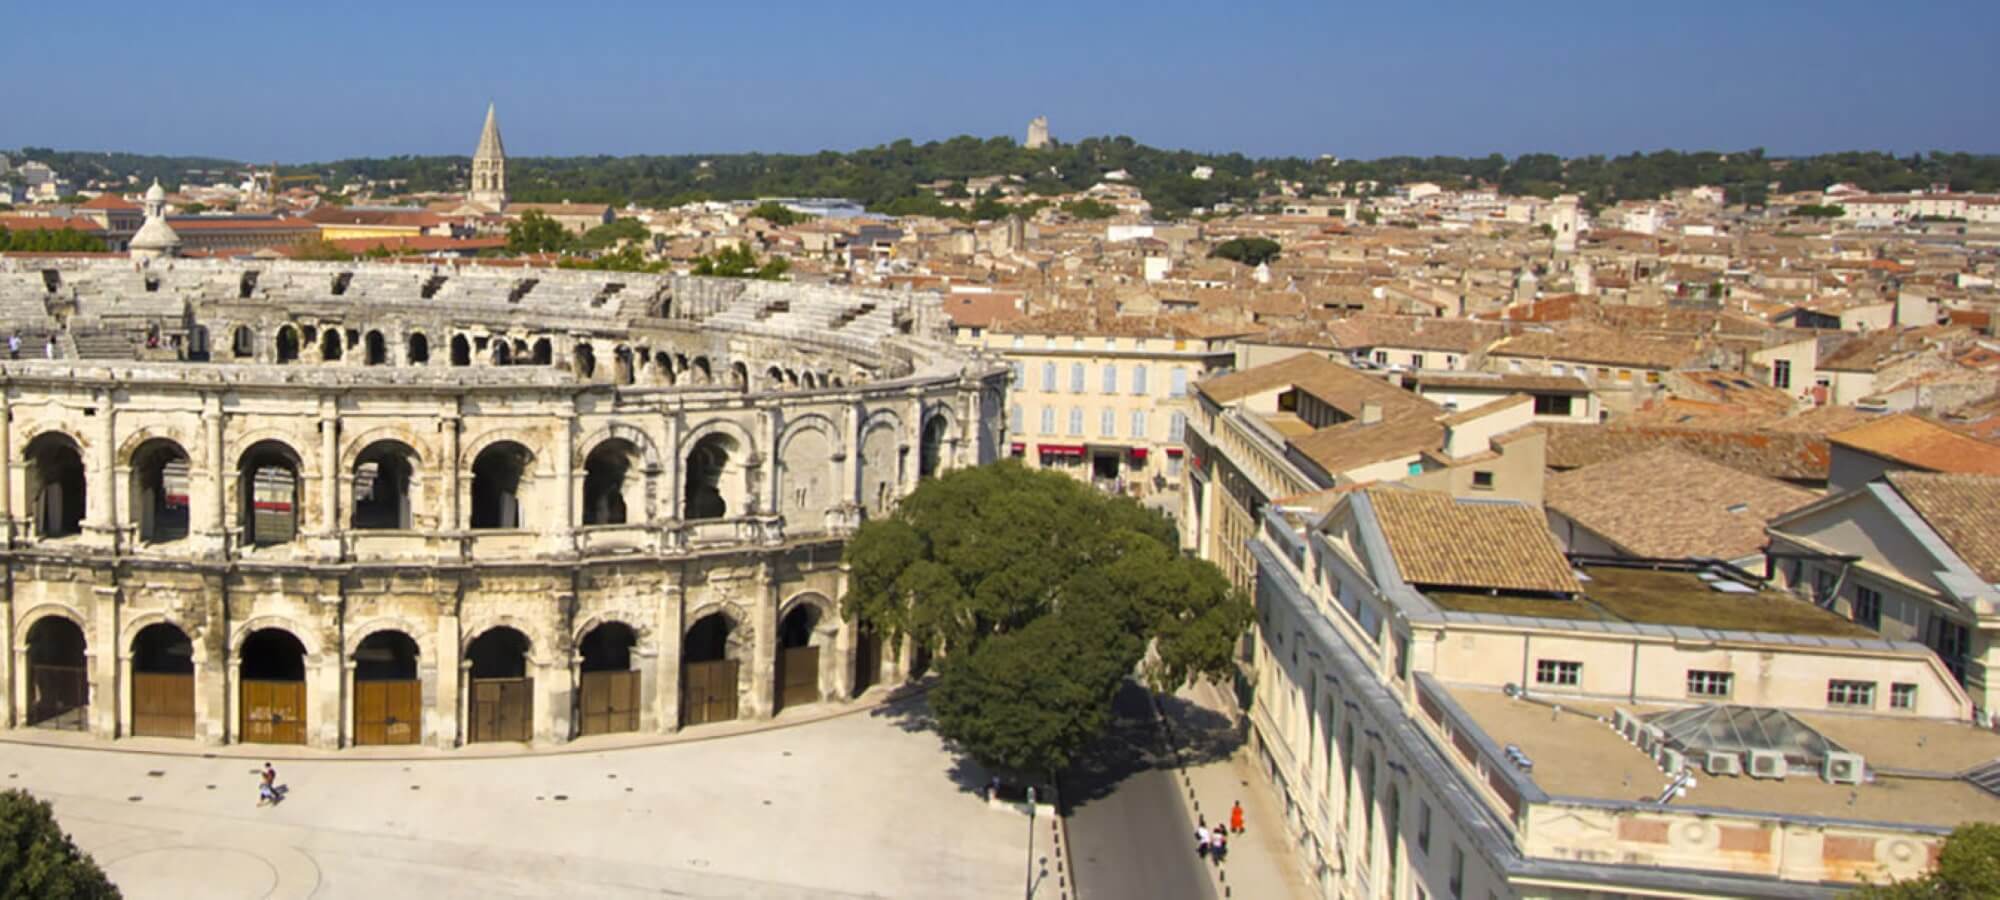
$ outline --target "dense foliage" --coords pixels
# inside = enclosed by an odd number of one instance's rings
[[[1946,183],[1955,190],[2000,191],[2000,156],[1940,152],[1903,157],[1877,152],[1849,152],[1785,159],[1767,157],[1762,148],[1730,153],[1664,151],[1566,159],[1550,154],[1472,157],[1391,157],[1373,160],[1269,158],[1156,149],[1122,136],[1093,138],[1030,151],[1008,138],[959,137],[920,145],[908,140],[860,150],[797,155],[749,154],[509,158],[509,187],[515,200],[627,203],[662,206],[695,200],[793,196],[844,196],[888,214],[964,215],[918,186],[994,174],[1017,177],[1030,195],[1050,196],[1088,187],[1122,170],[1162,217],[1176,217],[1227,202],[1245,206],[1274,190],[1277,179],[1298,183],[1314,194],[1343,188],[1383,194],[1396,184],[1428,180],[1453,189],[1489,183],[1510,194],[1547,196],[1576,192],[1591,208],[1631,199],[1655,199],[1675,189],[1706,185],[1723,186],[1731,202],[1763,205],[1772,185],[1787,193],[1849,182],[1871,191],[1902,191]],[[284,174],[314,174],[332,186],[371,180],[411,192],[464,190],[471,160],[463,156],[394,156],[284,167]],[[70,152],[27,147],[19,157],[48,162],[73,180],[159,176],[171,189],[197,171],[204,182],[242,167],[223,160]],[[1197,180],[1192,174],[1199,165],[1214,169],[1211,178]],[[963,196],[961,185],[944,193]]]
[[[1225,259],[1253,267],[1278,258],[1282,248],[1276,241],[1264,238],[1235,238],[1218,245],[1210,251],[1209,257]]]
[[[0,793],[0,900],[101,900],[120,897],[120,893],[94,861],[76,847],[55,820],[50,805],[19,789]]]
[[[776,201],[766,201],[759,204],[750,211],[749,216],[760,218],[778,227],[786,227],[805,221],[812,217],[795,212]]]
[[[538,210],[529,210],[518,219],[508,224],[507,251],[514,254],[559,252],[568,248],[572,242],[572,236],[558,221]]]
[[[1965,900],[2000,897],[2000,823],[1968,823],[1955,829],[1944,843],[1935,869],[1925,877],[1858,891],[1855,896],[1872,900]]]
[[[754,252],[744,245],[734,245],[696,258],[690,272],[695,275],[731,278],[746,278],[768,280],[778,280],[789,270],[789,260],[776,258],[760,263]]]
[[[1250,621],[1251,608],[1211,564],[1179,553],[1171,522],[1127,498],[1109,498],[1072,479],[1007,462],[928,479],[889,518],[866,523],[845,550],[852,575],[842,611],[891,636],[908,635],[922,648],[945,654],[931,702],[940,733],[986,765],[1030,773],[1060,772],[1108,724],[1112,696],[1144,658],[1143,676],[1155,688],[1170,689],[1199,676],[1224,677],[1231,671],[1233,646]]]
[[[77,231],[71,228],[10,231],[4,227],[0,227],[0,252],[101,252],[106,250],[104,243],[97,237]]]
[[[1845,215],[1845,209],[1839,205],[1807,204],[1794,207],[1789,214],[1796,217],[1824,219],[1832,219],[1839,218]]]

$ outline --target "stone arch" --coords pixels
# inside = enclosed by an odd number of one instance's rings
[[[322,647],[317,630],[305,626],[290,617],[276,614],[267,614],[252,617],[232,627],[228,644],[229,658],[240,663],[241,654],[244,643],[255,632],[266,630],[276,630],[289,633],[304,648],[306,664],[310,667],[318,665],[321,660]]]
[[[346,348],[343,331],[336,327],[328,327],[321,331],[320,347],[321,361],[326,362],[340,361],[343,357]]]
[[[256,351],[255,332],[246,325],[238,324],[231,327],[230,332],[230,353],[232,359],[251,359],[255,357]]]
[[[830,634],[837,631],[840,623],[839,613],[837,604],[820,591],[807,589],[797,592],[780,604],[778,618],[780,622],[801,606],[809,606],[815,608],[818,622],[815,630]]]
[[[45,602],[27,609],[17,617],[15,625],[15,651],[25,651],[29,649],[29,633],[39,624],[52,617],[67,620],[84,634],[87,648],[91,631],[88,619],[80,612],[65,604],[54,602]]]
[[[450,365],[454,367],[464,367],[472,364],[472,345],[470,339],[463,332],[452,335],[449,343]]]
[[[872,517],[886,515],[900,495],[902,481],[901,420],[892,414],[878,414],[865,421],[860,433],[861,481],[858,499],[866,514]]]
[[[426,475],[420,451],[398,436],[383,436],[359,445],[352,455],[354,461],[344,467],[349,529],[406,529],[416,528],[417,510],[425,497]]]
[[[655,651],[658,638],[655,628],[648,624],[651,616],[636,610],[621,608],[616,608],[592,612],[581,618],[576,626],[571,629],[571,647],[580,648],[583,638],[598,627],[607,624],[618,624],[631,629],[635,637],[634,653]]]
[[[340,471],[351,471],[365,450],[375,444],[386,440],[401,443],[409,449],[419,464],[427,464],[426,447],[410,427],[403,425],[381,425],[351,436],[343,436],[338,465]]]
[[[289,323],[280,326],[276,331],[274,338],[274,363],[283,364],[298,361],[301,352],[302,340],[296,327]]]
[[[788,517],[787,528],[805,531],[816,530],[820,523],[813,518],[840,501],[838,461],[845,456],[838,439],[840,433],[830,420],[816,416],[797,421],[783,434],[777,459],[778,470],[778,494],[775,511]],[[799,522],[790,521],[790,517],[798,517]]]
[[[365,365],[374,366],[385,365],[390,362],[387,340],[382,332],[376,329],[370,329],[363,337],[363,361]]]
[[[919,478],[931,478],[940,474],[953,462],[948,457],[948,449],[959,445],[961,438],[956,427],[956,419],[947,404],[937,404],[927,409],[922,419],[918,450]]]
[[[114,454],[114,466],[129,467],[135,463],[135,459],[141,447],[156,440],[170,441],[187,453],[187,448],[197,443],[183,428],[173,424],[149,425],[137,429],[126,437],[118,446]]]
[[[147,439],[129,452],[129,508],[143,542],[166,542],[186,537],[190,531],[191,458],[184,446],[171,437],[157,436]]]
[[[625,422],[613,422],[592,432],[576,444],[577,450],[572,462],[574,468],[580,469],[592,450],[604,441],[616,438],[628,441],[640,452],[643,463],[649,469],[655,469],[662,464],[657,445],[649,434],[643,429]]]
[[[524,527],[523,502],[535,480],[535,471],[539,458],[529,446],[517,440],[495,439],[482,442],[476,452],[470,452],[469,527],[511,529]]]
[[[419,330],[412,330],[406,337],[406,358],[408,363],[412,365],[428,365],[430,355],[429,340],[425,333]]]
[[[126,619],[119,633],[119,654],[129,654],[132,646],[142,632],[150,626],[162,624],[173,626],[189,639],[199,657],[203,635],[186,620],[166,610],[148,610],[132,614]]]
[[[263,546],[296,540],[304,525],[301,509],[305,493],[303,485],[310,477],[302,455],[282,438],[273,437],[248,442],[238,457],[235,470],[238,509],[237,524],[252,545]]]
[[[553,659],[549,654],[562,648],[555,647],[550,635],[530,621],[510,614],[502,613],[480,617],[470,621],[462,628],[458,637],[460,645],[460,659],[465,660],[474,642],[486,633],[496,628],[509,628],[524,635],[529,643],[528,664],[533,666],[548,665]]]
[[[25,467],[25,483],[33,534],[39,538],[58,538],[81,534],[93,478],[85,461],[86,445],[74,436],[58,429],[46,428],[25,442],[19,454]]]
[[[726,418],[709,419],[683,434],[677,454],[684,459],[687,453],[702,439],[712,434],[721,433],[726,434],[735,440],[741,453],[747,458],[759,455],[759,449],[750,430],[734,420]]]
[[[648,473],[643,451],[628,438],[613,435],[597,442],[585,456],[582,466],[583,476],[580,508],[583,525],[622,525],[646,518]]]
[[[732,631],[751,628],[751,618],[748,609],[735,599],[709,599],[689,610],[683,618],[684,630],[691,627],[695,623],[713,614],[720,614],[729,621]]]
[[[383,616],[369,619],[350,629],[345,637],[342,649],[343,658],[351,660],[367,638],[381,632],[399,632],[409,637],[416,644],[420,659],[432,651],[432,635],[410,620],[396,616]]]

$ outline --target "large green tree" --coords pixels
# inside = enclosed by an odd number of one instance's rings
[[[560,252],[571,247],[574,238],[561,224],[539,210],[530,209],[518,220],[509,224],[506,248],[509,252],[518,254]]]
[[[1278,243],[1269,239],[1251,237],[1253,238],[1235,238],[1216,246],[1209,253],[1209,257],[1226,259],[1249,266],[1256,266],[1279,257],[1282,249]]]
[[[1251,619],[1251,608],[1212,565],[1179,552],[1172,523],[1128,498],[1109,498],[1072,479],[1006,462],[926,480],[889,518],[866,523],[846,548],[851,580],[842,611],[892,636],[907,635],[926,650],[945,654],[931,704],[939,732],[983,764],[1036,774],[1059,772],[1106,727],[1113,695],[1134,669],[1155,689],[1171,689],[1199,676],[1226,677],[1233,667],[1232,649]]]
[[[789,269],[789,261],[782,258],[774,258],[760,263],[752,250],[742,245],[734,245],[719,249],[713,253],[697,257],[691,270],[692,274],[704,276],[774,280],[781,278]]]
[[[1924,877],[1858,891],[1853,896],[1870,900],[1968,900],[2000,897],[2000,823],[1968,823],[1957,828],[1949,835],[1941,849],[1935,869]]]
[[[0,227],[0,252],[12,251],[23,252],[102,252],[107,248],[99,238],[67,227],[60,229],[27,229],[10,232],[6,227]]]
[[[19,789],[0,793],[0,900],[96,900],[120,897],[120,893],[91,858],[76,847],[56,822],[50,805]]]

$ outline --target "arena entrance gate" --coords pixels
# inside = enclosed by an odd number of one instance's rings
[[[609,622],[593,628],[582,640],[579,732],[584,736],[638,731],[639,727],[640,695],[640,673],[631,668],[631,651],[637,637],[630,627],[621,623]]]
[[[251,634],[244,643],[241,653],[240,701],[240,740],[247,743],[306,744],[305,650],[296,637],[280,629],[263,629]]]
[[[413,639],[399,631],[382,631],[370,635],[362,641],[355,653],[354,741],[356,745],[414,745],[421,741],[422,690],[417,671],[417,648]]]
[[[871,626],[864,623],[857,627],[855,634],[856,644],[855,650],[854,695],[858,696],[880,682],[882,659],[882,640],[880,634]]]
[[[725,657],[731,629],[730,621],[719,612],[702,618],[688,632],[683,650],[681,705],[682,726],[690,726],[736,719],[738,712],[739,662]]]
[[[527,742],[533,738],[533,678],[526,673],[526,661],[529,645],[527,638],[513,628],[497,627],[482,634],[469,648],[468,655],[471,664],[468,741],[473,743],[510,741]]]
[[[195,737],[195,695],[192,645],[188,636],[175,625],[161,622],[147,626],[134,637],[132,649],[133,668],[132,689],[132,732],[135,736],[189,738]]]
[[[30,628],[27,636],[29,698],[27,724],[47,728],[82,731],[87,728],[88,682],[84,636],[80,627],[68,619],[57,616],[45,616]]]
[[[817,609],[802,602],[787,615],[779,628],[780,648],[777,662],[779,687],[778,710],[820,702],[821,698],[819,687],[820,647],[810,644],[818,620]]]

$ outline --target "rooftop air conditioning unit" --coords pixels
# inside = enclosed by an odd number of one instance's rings
[[[1836,784],[1859,784],[1863,779],[1864,761],[1860,754],[1838,751],[1829,751],[1822,763],[1822,775],[1825,781]]]
[[[1649,724],[1641,724],[1638,737],[1637,743],[1641,750],[1649,755],[1653,754],[1655,750],[1664,740],[1664,732],[1657,726]]]
[[[1783,779],[1788,771],[1788,762],[1782,752],[1771,750],[1752,750],[1749,754],[1749,773],[1752,777],[1770,779]]]
[[[1636,731],[1636,718],[1624,708],[1614,708],[1611,727],[1630,742]]]
[[[1670,775],[1676,775],[1685,770],[1685,757],[1682,751],[1668,747],[1662,747],[1657,757],[1658,762],[1663,772]]]
[[[1742,758],[1740,754],[1732,753],[1709,753],[1706,758],[1705,765],[1706,772],[1711,775],[1740,775],[1742,771]]]

